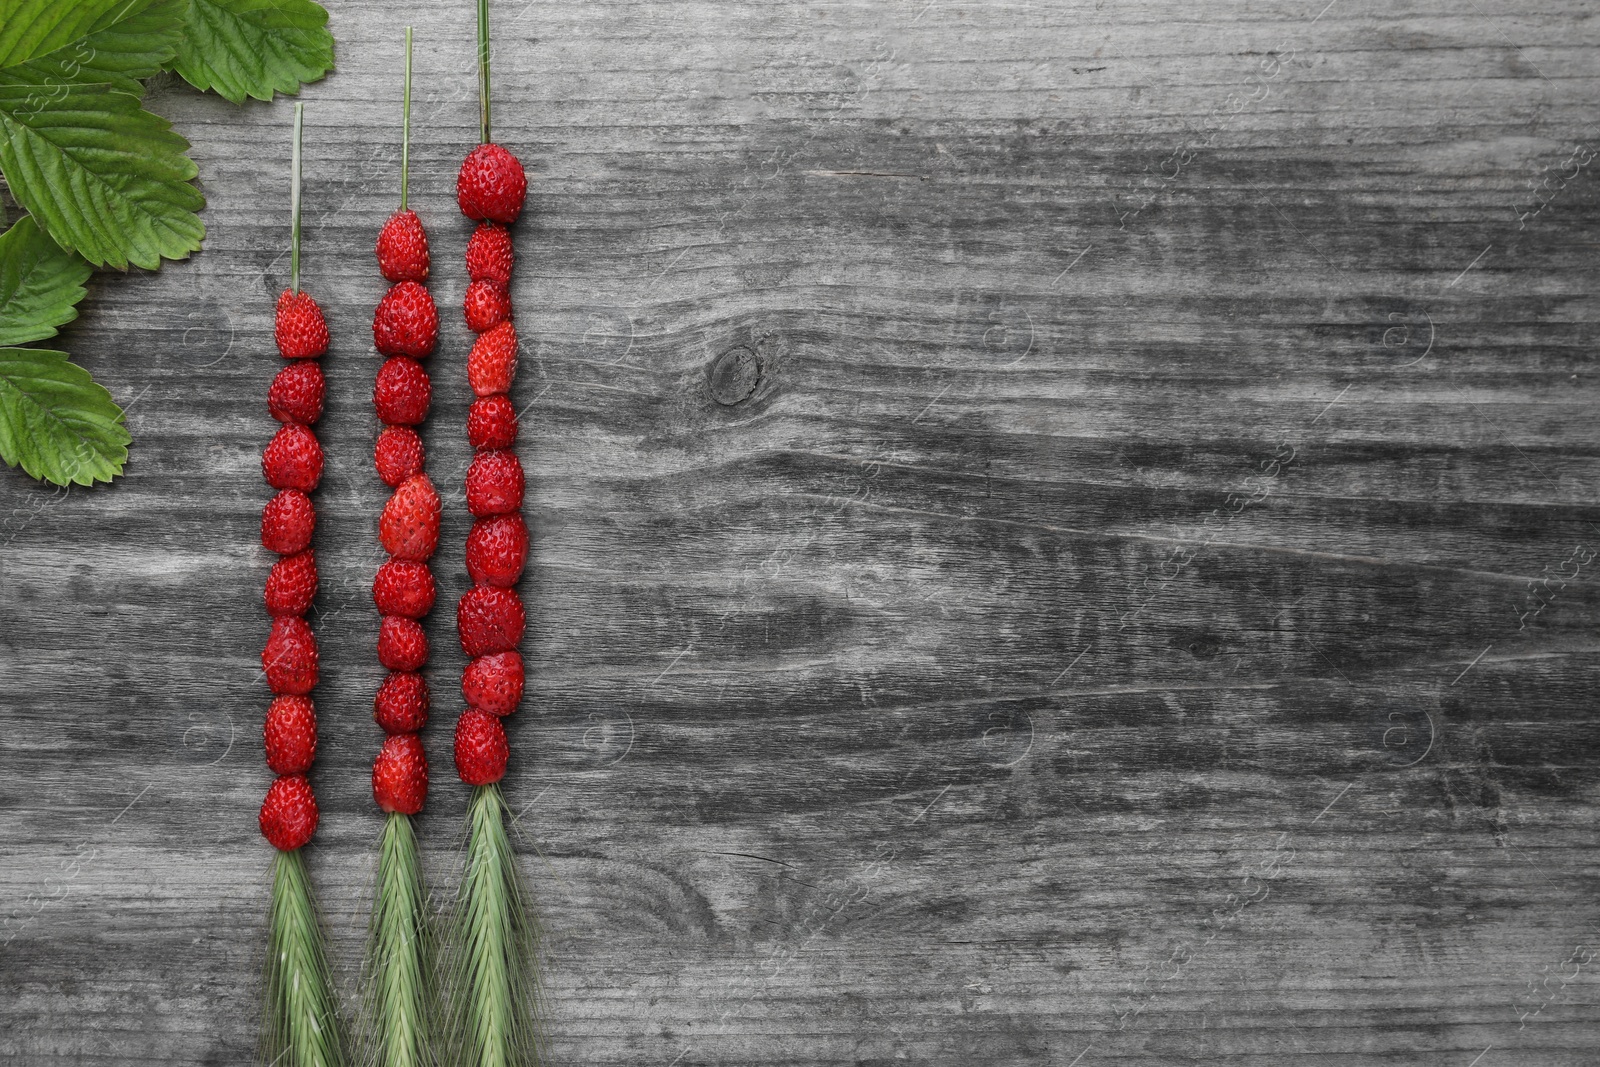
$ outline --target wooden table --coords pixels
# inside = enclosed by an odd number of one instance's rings
[[[497,5],[496,130],[535,176],[516,281],[533,549],[530,706],[515,720],[508,790],[549,939],[553,1060],[570,1064],[1578,1065],[1600,1058],[1596,725],[1600,443],[1596,370],[1600,19],[1572,0],[1030,3],[505,3]],[[135,451],[117,485],[63,495],[2,472],[0,806],[0,1057],[21,1064],[238,1064],[254,1047],[269,851],[257,834],[266,556],[256,543],[274,295],[286,284],[288,102],[233,106],[166,84],[150,100],[192,140],[209,206],[206,250],[157,274],[99,275],[66,344],[127,407]],[[310,854],[342,989],[353,999],[379,820],[371,802],[375,518],[387,491],[371,470],[373,235],[396,203],[400,24],[417,23],[412,198],[431,230],[444,330],[426,439],[447,503],[435,640],[434,792],[421,824],[437,894],[453,892],[463,795],[447,754],[461,662],[449,607],[465,586],[463,220],[453,205],[454,170],[476,134],[470,6],[361,2],[334,5],[340,72],[307,91],[305,283],[330,314],[329,471],[319,495],[322,828]]]

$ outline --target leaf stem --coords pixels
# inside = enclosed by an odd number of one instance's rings
[[[488,0],[478,0],[478,48],[480,103],[480,142],[487,144],[491,138],[490,71],[490,44],[488,14]]]
[[[408,25],[405,29],[405,46],[402,143],[401,162],[401,190],[400,207],[402,211],[408,208],[409,146],[410,116],[412,77],[412,58],[413,28]]]
[[[291,241],[291,288],[297,295],[300,290],[301,198],[302,184],[301,180],[302,140],[304,104],[298,101],[294,106],[293,136],[291,170],[291,210],[292,218]]]

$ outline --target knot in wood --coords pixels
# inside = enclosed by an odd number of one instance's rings
[[[739,345],[726,350],[714,359],[709,368],[708,381],[712,397],[717,403],[727,406],[739,404],[753,396],[760,382],[761,372],[760,362],[756,352],[747,346]]]

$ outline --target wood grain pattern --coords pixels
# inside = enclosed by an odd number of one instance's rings
[[[1572,0],[1051,4],[587,2],[497,4],[496,131],[535,175],[516,282],[533,550],[530,705],[514,723],[510,795],[548,928],[555,1061],[596,1064],[1099,1064],[1580,1065],[1600,1050],[1596,685],[1600,685],[1596,241],[1600,22]],[[55,494],[12,473],[0,479],[0,745],[1,1056],[26,1065],[241,1063],[253,1045],[268,856],[257,834],[265,555],[256,545],[273,297],[286,281],[287,104],[232,106],[168,85],[151,102],[191,137],[209,202],[205,252],[157,273],[99,277],[66,343],[129,409],[134,458],[115,488]],[[440,306],[460,303],[467,226],[453,207],[454,168],[476,135],[469,6],[359,2],[334,5],[340,72],[308,91],[305,283],[330,312],[328,474],[320,495],[323,826],[311,860],[351,996],[379,823],[367,789],[377,621],[368,597],[383,488],[370,469],[372,238],[395,201],[399,24],[418,26],[411,198],[432,231]],[[429,468],[451,494],[438,570],[444,606],[464,589],[465,327],[449,312],[436,370]],[[421,825],[435,891],[452,891],[463,797],[447,755],[461,660],[447,608],[432,619],[435,789]]]

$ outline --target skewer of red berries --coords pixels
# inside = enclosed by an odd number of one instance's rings
[[[379,477],[394,490],[379,519],[379,538],[389,557],[374,579],[373,596],[381,615],[377,656],[390,673],[376,695],[374,717],[387,736],[373,767],[374,800],[382,810],[412,816],[422,809],[427,790],[427,764],[418,734],[428,715],[428,684],[419,672],[429,656],[427,639],[419,620],[434,606],[435,586],[428,564],[438,545],[442,503],[424,470],[425,450],[415,428],[426,418],[431,402],[431,382],[420,361],[432,353],[438,338],[438,311],[426,286],[430,265],[427,237],[419,217],[408,206],[408,165],[411,29],[406,28],[406,115],[403,135],[400,207],[381,228],[375,250],[381,274],[393,284],[376,307],[373,322],[374,345],[387,358],[378,372],[373,393],[375,412],[383,425],[373,454]]]
[[[261,657],[265,679],[274,697],[263,722],[266,763],[276,775],[259,812],[259,830],[276,849],[269,931],[264,1044],[269,1060],[302,1067],[324,1067],[341,1062],[340,1034],[320,927],[300,849],[312,839],[320,816],[308,775],[317,747],[317,722],[311,695],[319,676],[318,646],[307,617],[318,589],[318,572],[311,542],[317,516],[309,495],[320,483],[324,465],[323,451],[311,428],[322,415],[326,383],[318,361],[329,348],[329,332],[318,302],[300,289],[301,148],[304,104],[295,104],[291,189],[291,285],[278,298],[274,337],[286,364],[277,374],[268,392],[268,412],[282,425],[262,454],[262,472],[276,494],[263,508],[260,533],[262,545],[279,556],[266,581],[264,600],[273,625]]]
[[[276,697],[265,718],[264,741],[268,766],[278,775],[260,812],[260,831],[277,848],[288,852],[307,844],[315,832],[319,812],[307,777],[316,749],[316,721],[310,694],[318,681],[319,656],[315,637],[306,618],[318,589],[318,574],[311,542],[317,518],[309,494],[319,486],[325,464],[322,449],[312,429],[324,409],[325,380],[318,360],[328,349],[329,335],[324,315],[313,297],[299,289],[299,147],[304,106],[296,106],[292,223],[291,286],[280,295],[276,309],[275,340],[286,365],[280,370],[269,389],[268,412],[282,424],[262,455],[262,475],[277,493],[262,509],[261,544],[279,556],[268,577],[263,598],[273,626],[261,659],[267,683]]]
[[[438,546],[442,503],[424,469],[425,452],[415,427],[425,419],[432,399],[429,378],[419,361],[432,353],[438,336],[438,313],[427,287],[430,263],[426,231],[408,203],[412,28],[405,28],[405,67],[399,207],[383,226],[374,247],[380,271],[392,285],[376,307],[373,322],[374,345],[387,359],[377,373],[372,400],[382,426],[373,455],[379,477],[394,490],[379,516],[378,537],[389,558],[374,575],[373,597],[381,616],[377,648],[378,660],[389,672],[374,698],[374,719],[386,735],[372,765],[373,800],[387,816],[381,838],[366,964],[365,1061],[385,1067],[433,1063],[431,949],[427,895],[412,817],[422,810],[428,790],[428,765],[420,733],[429,716],[429,686],[421,672],[430,652],[421,621],[435,602],[435,582],[427,564]]]
[[[466,562],[474,586],[458,602],[458,634],[464,651],[472,660],[463,675],[463,694],[468,707],[458,721],[455,744],[458,775],[469,786],[488,786],[503,778],[509,753],[501,717],[515,712],[522,696],[524,669],[518,650],[526,615],[515,588],[527,559],[528,532],[520,513],[525,487],[524,471],[515,450],[519,418],[509,395],[516,371],[518,346],[509,287],[515,259],[509,227],[522,215],[526,190],[524,167],[510,151],[490,139],[486,0],[480,0],[480,144],[469,153],[458,174],[457,195],[461,213],[479,223],[468,243],[465,260],[470,280],[462,304],[466,325],[478,335],[468,357],[467,374],[473,397],[466,428],[475,454],[465,477],[465,498],[475,521],[467,541]]]
[[[488,0],[478,0],[480,144],[469,153],[458,174],[457,197],[462,214],[478,223],[465,252],[470,282],[463,301],[464,321],[478,335],[467,360],[467,377],[474,396],[467,418],[468,437],[475,453],[465,477],[465,498],[475,520],[466,544],[466,565],[473,584],[457,604],[458,638],[470,661],[461,678],[466,707],[455,726],[454,755],[459,778],[474,789],[468,812],[467,852],[453,935],[450,998],[453,1063],[521,1065],[532,1062],[540,1043],[537,966],[538,924],[524,901],[507,828],[508,814],[499,783],[505,774],[510,751],[503,719],[518,710],[524,690],[524,665],[519,650],[527,618],[516,588],[528,557],[529,533],[520,512],[525,488],[524,470],[515,450],[519,417],[509,395],[517,366],[517,338],[509,289],[514,259],[509,228],[522,214],[527,182],[518,158],[490,138]]]
[[[458,177],[458,200],[465,215],[480,221],[468,245],[466,257],[470,281],[462,308],[468,327],[478,334],[467,360],[468,381],[474,395],[467,421],[468,438],[476,453],[465,476],[465,500],[475,520],[467,541],[466,562],[474,586],[458,602],[458,632],[464,653],[473,658],[463,675],[463,694],[469,709],[458,720],[455,751],[458,774],[467,785],[486,786],[503,778],[509,753],[502,717],[516,711],[522,697],[524,669],[518,648],[525,625],[525,610],[515,589],[527,559],[529,535],[520,511],[525,489],[524,469],[514,449],[518,432],[518,414],[509,394],[516,372],[518,344],[508,288],[514,259],[508,226],[520,216],[526,185],[521,165],[509,151],[496,144],[483,144],[469,156]]]

